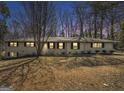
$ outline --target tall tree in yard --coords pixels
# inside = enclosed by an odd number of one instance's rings
[[[93,37],[92,33],[93,29],[93,24],[92,26],[93,20],[92,16],[88,15],[87,22],[88,28],[88,32],[89,34],[88,35],[91,39]]]
[[[60,28],[58,29],[62,29],[60,31],[60,35],[59,36],[65,37],[66,36],[65,33],[65,20],[66,22],[65,17],[64,10],[63,12],[61,8],[58,13],[58,24]]]
[[[102,7],[99,7],[99,11],[100,23],[100,39],[104,38],[103,37],[103,27],[104,23],[103,25],[105,19],[107,15],[108,3],[109,2],[100,2],[99,5],[100,6]]]
[[[37,55],[38,56],[39,56],[43,53],[41,53],[45,42],[47,41],[49,37],[52,33],[53,30],[51,30],[52,25],[51,27],[52,24],[53,26],[53,16],[55,16],[55,9],[53,4],[51,3],[53,2],[42,1],[40,2],[37,1],[33,2],[23,2],[24,8],[27,14],[29,21],[29,22],[31,29],[34,39],[36,45]]]
[[[1,15],[0,20],[0,40],[4,41],[2,40],[4,40],[4,36],[7,31],[6,19],[9,17],[9,10],[5,3],[4,2],[0,2],[0,17]]]
[[[73,12],[69,10],[62,10],[60,9],[58,13],[58,25],[59,29],[57,29],[61,31],[60,34],[60,36],[64,36],[69,37],[73,36],[74,33],[76,28],[76,22],[75,21]],[[61,30],[60,29],[61,27]]]
[[[86,16],[86,5],[80,2],[79,4],[78,2],[74,8],[75,13],[77,17],[80,29],[80,34],[79,38],[84,37],[84,23]]]
[[[119,12],[116,11],[118,11],[118,7],[117,9],[118,5],[122,2],[109,2],[108,4],[107,17],[109,21],[110,25],[110,36],[109,34],[110,37],[108,38],[114,40],[115,39],[114,36],[114,26],[117,22],[117,21],[120,16],[118,16]]]
[[[89,4],[91,8],[91,11],[93,12],[91,12],[94,18],[93,20],[95,21],[93,23],[94,27],[94,38],[97,38],[97,31],[98,33],[97,28],[97,19],[99,12],[99,7],[100,9],[99,2],[97,1],[93,2],[89,2]]]
[[[4,2],[0,2],[0,54],[1,56],[1,52],[3,49],[1,45],[4,43],[4,37],[7,32],[7,29],[6,20],[9,16],[9,10],[5,3]]]
[[[108,13],[110,9],[111,11],[112,7],[113,7],[117,4],[113,3],[115,4],[113,5],[112,6],[113,2],[107,2],[103,1],[101,2],[97,2],[98,4],[97,9],[98,7],[98,16],[100,20],[100,24],[99,22],[100,26],[100,39],[104,38],[103,37],[103,30],[104,26],[102,25],[104,25],[104,21],[107,17],[107,11]]]
[[[116,7],[121,3],[119,2],[107,2],[103,1],[101,2],[95,1],[97,2],[89,2],[89,6],[91,7],[91,12],[94,18],[94,38],[97,38],[98,36],[98,28],[97,30],[98,26],[98,22],[100,26],[99,29],[100,27],[100,36],[101,40],[103,37],[103,27],[104,29],[103,25],[105,24],[103,24],[106,18],[109,20],[110,24],[110,37],[113,41],[114,39],[114,24],[116,23],[118,12],[116,12]],[[100,23],[99,21],[100,19]]]
[[[102,2],[98,2],[98,16],[100,20],[100,24],[99,22],[100,26],[100,39],[104,38],[103,37],[103,31],[104,25],[103,27],[104,23],[104,22],[107,17],[107,13],[111,8],[111,2],[107,2],[103,1]]]
[[[19,32],[19,39],[20,37],[25,39],[28,38],[32,37],[32,34],[30,29],[30,25],[28,20],[28,16],[24,13],[26,12],[22,10],[18,10],[18,12],[13,13],[14,18],[13,21],[11,21],[9,28],[10,26],[10,30],[11,28],[14,33],[16,31],[18,34]],[[12,28],[13,28],[14,29],[12,29]],[[13,31],[13,30],[14,30],[15,31]],[[16,36],[15,35],[15,37],[16,37]]]
[[[13,20],[11,26],[12,29],[13,27],[13,37],[12,35],[13,39],[18,39],[19,37],[20,32],[19,34],[19,28],[20,24],[15,20]]]

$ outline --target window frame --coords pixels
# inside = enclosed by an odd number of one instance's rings
[[[77,50],[80,49],[80,42],[72,42],[71,45],[71,49]],[[74,46],[74,43],[77,43],[77,46]],[[78,48],[73,48],[76,47]]]
[[[18,42],[14,41],[10,41],[9,43],[8,41],[8,46],[11,47],[18,47]]]
[[[91,48],[98,48],[96,49],[100,48],[104,48],[104,43],[102,42],[94,42],[92,43],[91,44]],[[95,45],[94,46],[94,44],[95,44]]]
[[[29,41],[25,42],[25,45],[23,46],[28,47],[34,48],[35,47],[35,43],[33,42],[27,42]],[[33,43],[33,46],[30,45]],[[29,45],[26,44],[29,43]]]
[[[55,49],[55,42],[48,42],[47,45],[48,45],[48,49]],[[53,48],[51,48],[51,45],[49,44],[53,43]]]
[[[58,42],[57,44],[57,48],[60,49],[65,49],[65,43],[63,42]],[[62,47],[61,45],[62,48],[60,48],[60,44],[62,43]]]

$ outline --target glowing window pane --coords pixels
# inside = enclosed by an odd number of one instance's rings
[[[73,49],[78,49],[78,43],[73,43]]]
[[[30,43],[30,46],[33,47],[34,47],[34,43]]]
[[[12,47],[16,47],[17,46],[17,42],[10,42],[10,46]]]
[[[18,45],[16,44],[18,43],[13,43],[14,46]]]
[[[49,43],[50,47],[50,49],[53,49],[54,47],[54,43]]]
[[[12,43],[11,41],[10,46],[13,46],[13,42]]]
[[[63,43],[59,43],[59,49],[63,49]]]
[[[102,48],[102,43],[93,43],[93,48]]]
[[[26,45],[28,47],[34,47],[34,43],[32,42],[27,42]]]

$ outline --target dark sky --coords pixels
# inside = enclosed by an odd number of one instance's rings
[[[10,10],[11,15],[12,15],[20,9],[21,11],[22,7],[20,3],[22,2],[18,1],[9,1],[7,2],[6,3]],[[72,5],[73,2],[69,1],[56,1],[54,2],[57,8],[66,9],[64,10],[68,9],[71,9]]]
[[[17,12],[22,11],[23,11],[23,9],[21,5],[21,2],[19,1],[6,1],[6,3],[10,11],[10,15],[11,15],[9,19],[8,18],[8,23],[6,24],[9,24],[10,23],[13,18],[14,20],[14,16]],[[72,4],[75,2],[69,1],[52,1],[55,3],[56,7],[56,8],[66,10],[70,9],[69,10],[73,9],[72,8]]]

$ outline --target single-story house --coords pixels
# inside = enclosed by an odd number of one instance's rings
[[[110,40],[99,39],[87,38],[81,38],[79,41],[79,38],[73,37],[49,37],[47,41],[48,42],[44,42],[44,46],[41,53],[43,54],[41,55],[70,55],[74,54],[76,55],[81,54],[79,55],[84,54],[91,53],[89,54],[104,53],[112,53],[110,52],[114,51],[113,45],[114,41]],[[5,44],[4,49],[5,47],[4,56],[6,58],[16,57],[20,57],[27,56],[36,55],[36,49],[35,44],[33,39],[18,39],[14,40],[14,39],[9,40],[11,39],[5,41]]]

